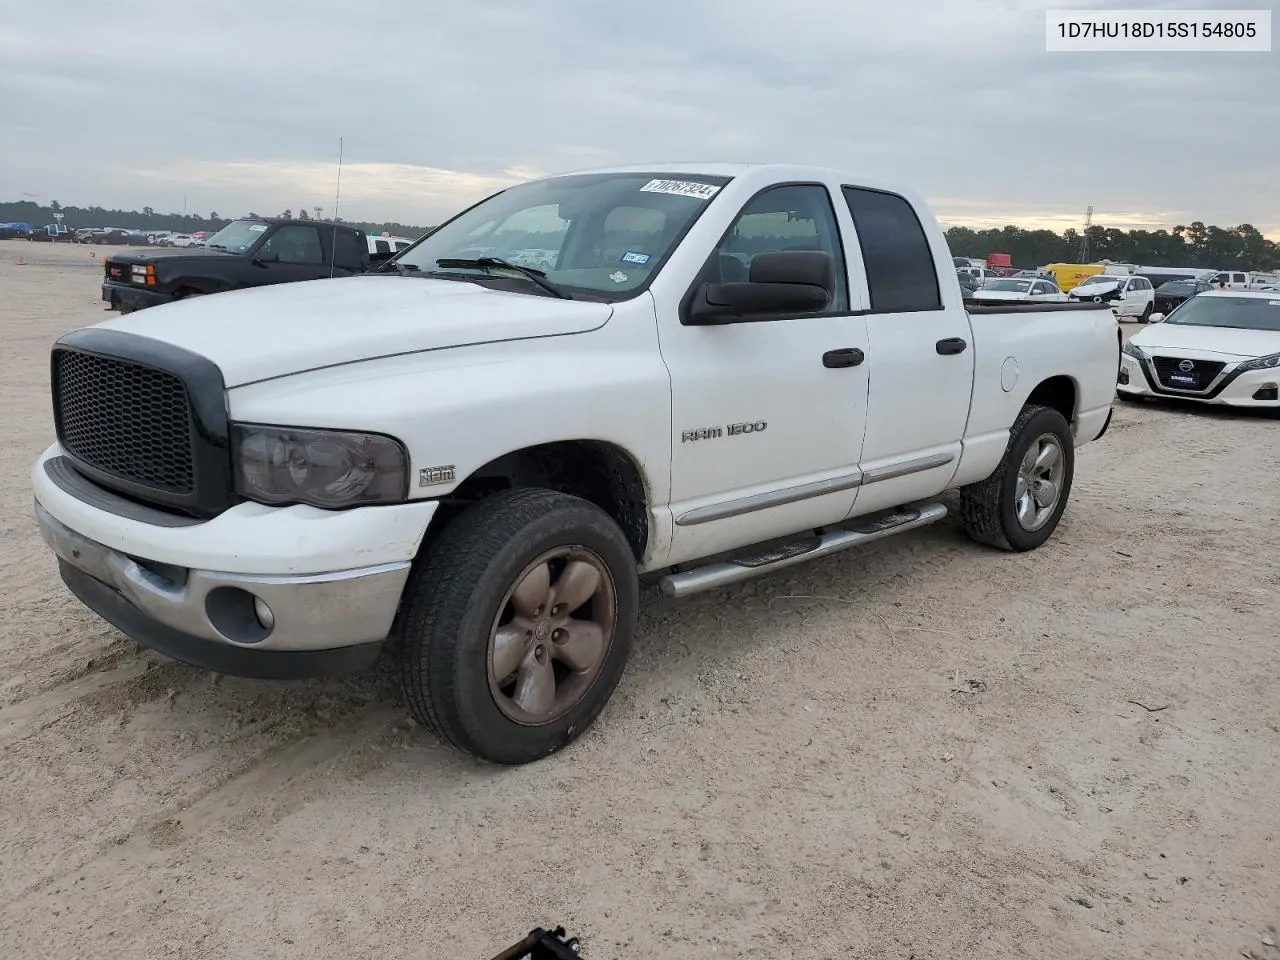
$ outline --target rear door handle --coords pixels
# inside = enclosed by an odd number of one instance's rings
[[[941,355],[954,355],[962,353],[967,348],[967,342],[961,338],[948,338],[937,341],[936,346],[936,352]]]
[[[828,351],[823,354],[822,359],[824,367],[833,368],[855,367],[861,364],[865,358],[864,352],[857,348],[842,348]]]

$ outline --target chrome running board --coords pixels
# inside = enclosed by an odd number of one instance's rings
[[[932,524],[946,516],[948,511],[942,503],[928,502],[858,518],[821,534],[809,534],[766,547],[748,548],[723,560],[661,577],[660,588],[667,596],[678,598],[727,585]]]

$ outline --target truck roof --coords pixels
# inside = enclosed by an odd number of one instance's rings
[[[834,179],[853,185],[885,189],[921,203],[921,198],[912,190],[900,184],[856,174],[848,170],[812,165],[693,160],[631,164],[572,171],[567,174],[558,174],[537,179],[552,179],[557,176],[585,174],[622,173],[644,173],[698,175],[739,178],[763,183],[768,182]]]
[[[307,220],[273,217],[245,217],[234,218],[238,220],[260,222],[275,225],[286,225],[297,224],[322,227],[331,230],[336,226],[332,222],[312,219]],[[339,230],[351,232],[361,235],[365,234],[364,230],[345,224],[340,223],[336,225]]]

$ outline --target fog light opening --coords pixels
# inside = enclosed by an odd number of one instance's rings
[[[1252,399],[1260,401],[1275,401],[1280,398],[1280,387],[1274,382],[1262,384],[1257,391],[1253,394]]]
[[[264,628],[269,631],[274,628],[274,615],[268,605],[260,598],[255,597],[254,602],[254,612],[260,625]]]
[[[1118,375],[1118,383],[1124,385],[1128,385],[1130,381],[1128,370],[1121,370]]]
[[[270,635],[274,627],[274,614],[267,605],[253,594],[240,588],[223,586],[210,590],[205,599],[205,611],[210,624],[226,639],[239,644],[253,644],[262,642]]]

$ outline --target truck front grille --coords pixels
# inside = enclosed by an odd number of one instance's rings
[[[52,368],[53,403],[59,441],[66,452],[81,463],[116,478],[166,494],[184,496],[194,493],[195,485],[191,407],[186,387],[178,375],[128,360],[55,347]]]

